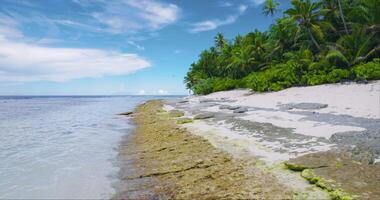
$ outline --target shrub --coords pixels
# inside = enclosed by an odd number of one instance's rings
[[[331,50],[326,56],[326,60],[327,60],[333,65],[341,67],[348,67],[350,65],[348,60],[347,59],[340,51],[336,50]]]
[[[235,79],[227,78],[218,78],[214,83],[213,92],[229,90],[243,87],[243,82],[244,81]]]
[[[301,77],[303,72],[302,70],[302,66],[296,63],[292,62],[287,62],[289,63],[275,65],[268,69],[262,72],[254,72],[249,75],[244,79],[246,86],[256,91],[262,92],[269,91],[278,91],[291,86],[299,84],[299,77]]]
[[[215,80],[214,78],[209,78],[211,79],[205,79],[201,81],[195,85],[194,84],[193,90],[195,94],[208,94],[213,92],[213,88]]]
[[[244,87],[243,81],[241,80],[234,79],[230,78],[211,78],[203,80],[202,81],[194,86],[194,90],[195,94],[208,94],[213,92],[229,90],[233,89],[240,88]]]
[[[327,73],[326,79],[327,83],[336,83],[342,81],[348,80],[350,78],[351,74],[349,70],[339,69],[333,69],[328,75]]]
[[[376,59],[375,59],[371,62],[370,62],[363,64],[356,65],[353,69],[353,72],[355,76],[355,80],[359,81],[362,80],[376,80],[380,79],[380,59],[378,58]]]

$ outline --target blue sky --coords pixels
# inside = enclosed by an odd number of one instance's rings
[[[144,94],[150,95],[165,94],[188,94],[183,83],[183,78],[192,62],[196,61],[200,52],[212,45],[214,36],[220,31],[230,40],[238,34],[242,35],[255,29],[266,31],[273,19],[262,14],[262,0],[141,0],[0,0],[0,95],[103,95]],[[289,7],[289,1],[280,1],[282,11]]]

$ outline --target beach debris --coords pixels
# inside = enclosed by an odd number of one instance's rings
[[[176,110],[172,110],[170,111],[169,112],[169,116],[172,117],[177,118],[175,117],[180,117],[184,116],[184,112],[182,111]]]
[[[206,112],[204,113],[197,114],[196,117],[195,115],[193,119],[197,120],[200,119],[206,119],[214,117],[214,115],[215,114]]]
[[[290,103],[288,104],[283,104],[279,105],[281,111],[282,110],[290,110],[294,109],[309,110],[314,110],[326,108],[328,107],[328,104],[314,103]]]
[[[187,118],[180,118],[182,119],[178,119],[176,123],[178,124],[182,124],[191,123],[193,122],[193,119]]]
[[[134,113],[132,111],[128,111],[128,112],[119,113],[118,115],[122,115],[127,116],[131,115]]]
[[[234,110],[233,113],[244,113],[248,111],[248,109],[244,107],[240,107],[240,108]]]

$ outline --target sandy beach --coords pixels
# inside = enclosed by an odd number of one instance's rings
[[[367,84],[340,84],[293,88],[271,93],[254,93],[248,90],[237,90],[215,93],[204,96],[190,96],[183,99],[149,102],[140,106],[133,115],[137,128],[132,137],[121,151],[128,159],[129,166],[139,171],[128,176],[125,180],[135,180],[137,188],[121,191],[117,197],[131,196],[131,191],[138,191],[142,188],[147,188],[147,195],[174,198],[222,198],[293,199],[375,199],[380,197],[380,193],[376,189],[380,183],[380,146],[380,81]],[[220,174],[224,169],[231,172]],[[236,190],[231,190],[232,184]],[[264,185],[269,181],[271,185]]]

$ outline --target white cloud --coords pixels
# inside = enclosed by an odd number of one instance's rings
[[[137,43],[131,40],[129,41],[127,41],[127,43],[137,48],[137,49],[142,51],[145,50],[145,47],[144,47],[140,45],[136,44]]]
[[[75,4],[84,8],[79,12],[73,8],[68,15],[64,10],[51,13],[47,7],[39,7],[38,10],[29,8],[24,10],[22,9],[2,9],[0,15],[0,34],[5,35],[21,35],[16,26],[32,25],[44,30],[45,33],[49,33],[57,35],[60,31],[60,26],[70,27],[75,31],[86,31],[96,33],[127,34],[141,32],[148,33],[152,31],[158,30],[168,25],[176,22],[180,16],[181,10],[178,6],[172,3],[165,3],[158,0],[71,0],[70,4]],[[33,1],[27,1],[32,5],[39,5]],[[12,19],[16,24],[8,24]],[[8,21],[6,25],[1,22],[5,20]]]
[[[177,5],[173,4],[160,2],[156,0],[114,0],[112,1],[100,1],[102,6],[102,10],[91,14],[92,17],[105,26],[105,29],[109,32],[117,34],[120,33],[126,33],[149,30],[150,31],[159,29],[165,26],[173,23],[177,21],[179,17],[180,13],[180,9]],[[83,5],[83,0],[81,4]]]
[[[10,38],[20,38],[24,37],[23,33],[22,32],[18,30],[19,23],[15,20],[8,16],[1,14],[0,15],[0,35],[3,35]]]
[[[140,90],[138,93],[138,95],[145,95],[146,93],[146,91],[144,90]]]
[[[234,5],[233,3],[226,1],[227,2],[223,2],[219,5],[222,7],[230,7]]]
[[[248,7],[245,5],[239,5],[238,10],[238,12],[234,15],[230,15],[225,18],[226,19],[220,20],[222,19],[217,19],[207,20],[199,22],[192,24],[192,28],[190,29],[189,30],[190,33],[196,33],[206,31],[213,30],[221,26],[222,26],[234,23],[242,14],[244,14]]]
[[[129,74],[141,69],[149,67],[151,63],[135,54],[125,54],[117,52],[112,52],[96,49],[72,48],[59,48],[45,47],[34,44],[18,42],[15,42],[0,35],[0,81],[34,81],[38,80],[63,81],[88,77],[100,77],[112,75],[122,75]]]
[[[238,9],[239,10],[239,14],[242,14],[247,10],[248,6],[244,5],[240,5]]]
[[[254,4],[259,5],[265,2],[265,0],[252,0],[252,1]]]
[[[162,95],[168,95],[169,93],[169,92],[165,90],[159,89],[157,92],[157,94]]]

